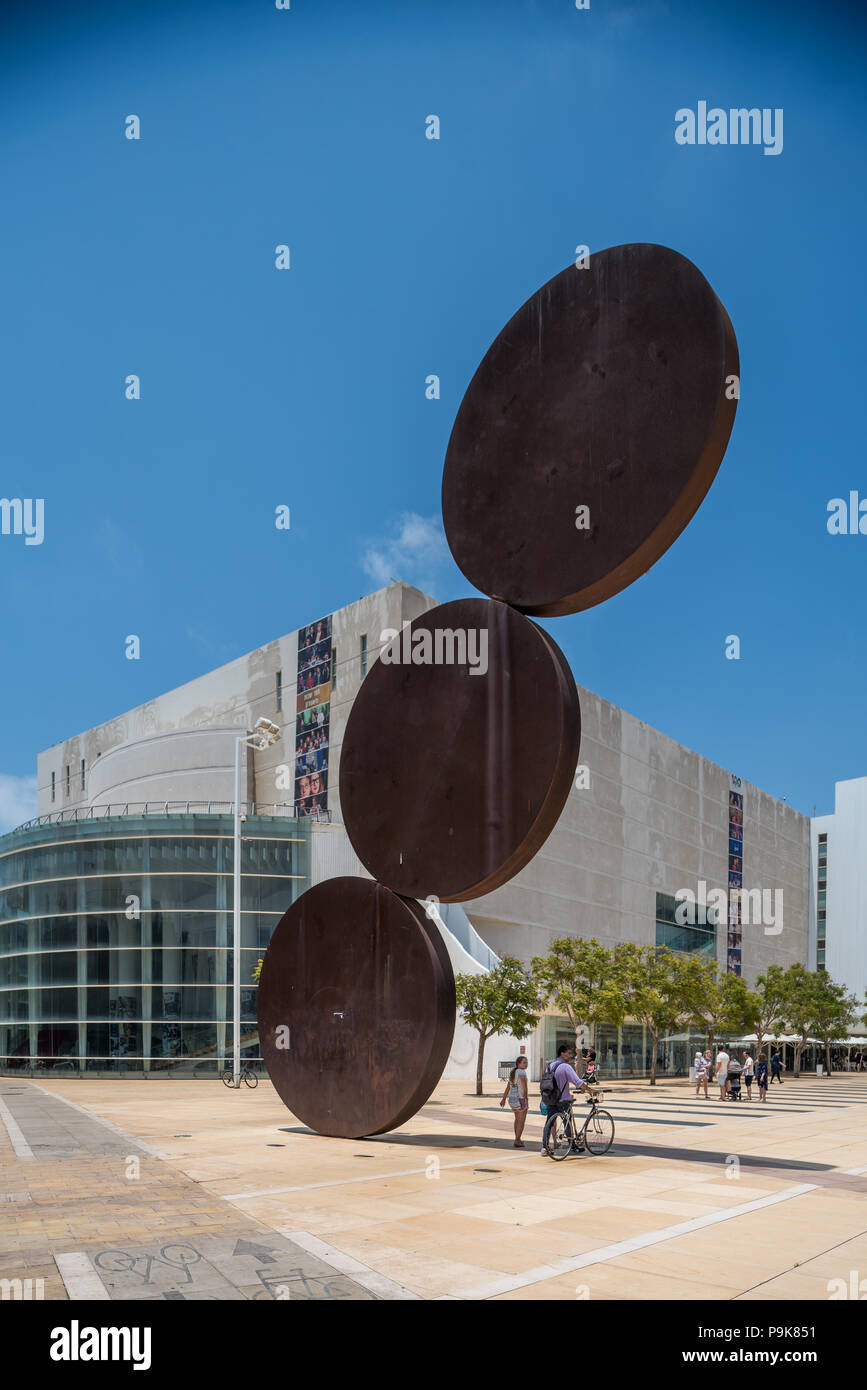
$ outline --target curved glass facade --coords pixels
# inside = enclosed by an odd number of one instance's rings
[[[163,814],[62,822],[16,830],[0,839],[0,1071],[9,1072],[118,1073],[148,1075],[215,1075],[232,1050],[233,925],[233,822],[231,814]],[[242,1056],[259,1060],[255,968],[281,915],[309,884],[309,825],[286,817],[247,816],[242,825],[241,962]]]

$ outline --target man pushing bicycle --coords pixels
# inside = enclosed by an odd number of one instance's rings
[[[547,1119],[543,1138],[542,1153],[548,1153],[546,1138],[554,1115],[558,1113],[568,1113],[573,1100],[571,1087],[576,1087],[579,1091],[584,1090],[591,1097],[596,1098],[600,1092],[576,1073],[572,1064],[574,1057],[574,1050],[568,1043],[558,1047],[556,1059],[549,1064],[540,1080],[540,1092],[542,1100],[546,1107]],[[572,1149],[577,1152],[581,1150],[581,1145],[573,1142]]]

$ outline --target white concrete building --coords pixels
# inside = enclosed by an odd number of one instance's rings
[[[534,860],[510,882],[483,899],[446,909],[443,928],[456,969],[484,969],[493,953],[517,955],[526,965],[560,935],[594,936],[608,946],[623,940],[700,952],[751,981],[770,963],[815,965],[815,920],[811,946],[810,825],[808,818],[581,687],[582,733],[579,775],[557,826]],[[337,770],[347,716],[366,671],[378,654],[380,632],[402,627],[437,601],[403,583],[396,583],[127,713],[43,751],[38,757],[39,813],[45,817],[109,806],[115,816],[146,808],[182,812],[189,803],[215,811],[228,809],[232,800],[234,745],[236,735],[262,715],[281,726],[281,739],[264,753],[250,753],[244,769],[243,798],[265,816],[300,814],[310,822],[310,884],[343,873],[363,873],[341,825]],[[840,785],[862,788],[859,801],[837,806],[840,895],[856,890],[860,927],[867,909],[865,877],[858,877],[858,843],[865,844],[865,782]],[[622,1075],[649,1067],[648,1039],[641,1028],[600,1030],[597,1041]],[[700,913],[690,926],[678,918],[679,895],[691,894],[700,902],[712,892],[748,896],[763,909],[747,920],[736,903],[717,923]],[[530,1046],[532,1072],[568,1031],[563,1019],[545,1018]],[[828,966],[855,988],[865,983],[864,947],[843,947],[841,926],[838,964]],[[459,1032],[448,1074],[473,1074],[472,1039]],[[516,1040],[494,1039],[488,1044],[486,1073],[515,1052]],[[666,1047],[664,1066],[681,1072],[692,1042],[685,1037]]]
[[[867,994],[867,776],[835,783],[835,811],[831,814],[814,818],[811,823],[811,866],[813,891],[811,899],[811,931],[809,951],[809,968],[825,968],[835,980],[842,982],[863,1000]]]

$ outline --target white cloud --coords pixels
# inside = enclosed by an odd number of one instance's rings
[[[437,575],[448,558],[449,553],[439,517],[434,516],[426,518],[414,513],[404,513],[400,516],[396,535],[382,542],[369,545],[362,558],[362,568],[379,589],[396,580],[403,580],[435,596],[437,585]]]
[[[35,776],[19,777],[0,773],[0,834],[13,829],[25,821],[34,817],[37,813],[37,780]]]

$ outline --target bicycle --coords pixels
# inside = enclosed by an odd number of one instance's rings
[[[254,1071],[248,1066],[241,1065],[238,1082],[238,1089],[243,1080],[249,1088],[255,1088],[258,1084],[258,1077]],[[230,1067],[224,1070],[221,1077],[222,1083],[229,1088],[234,1088],[234,1076],[233,1069]]]
[[[606,1153],[613,1143],[615,1130],[613,1118],[609,1112],[599,1108],[598,1097],[588,1098],[589,1111],[583,1123],[580,1127],[572,1108],[576,1103],[575,1097],[569,1101],[565,1112],[558,1110],[548,1117],[544,1130],[542,1143],[543,1151],[556,1161],[561,1161],[574,1151],[586,1151],[596,1156]],[[605,1092],[599,1091],[598,1096],[602,1096]]]

